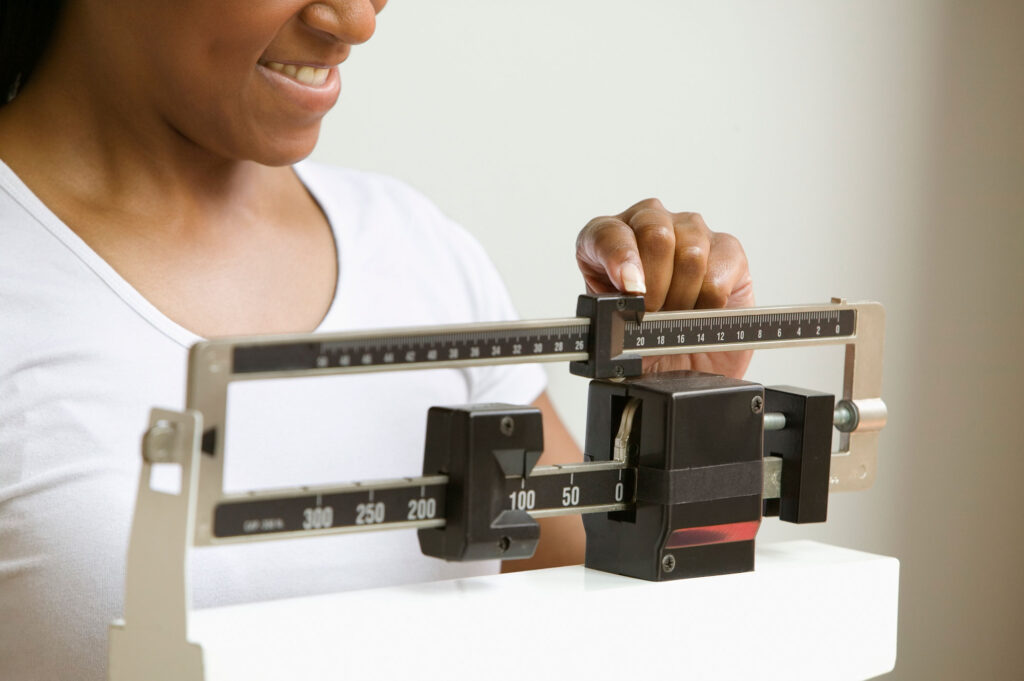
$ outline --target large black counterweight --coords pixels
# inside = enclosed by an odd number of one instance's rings
[[[753,569],[755,536],[762,516],[763,464],[763,386],[754,383],[698,372],[668,372],[614,382],[593,381],[590,388],[586,457],[590,461],[608,460],[613,454],[622,413],[630,401],[638,402],[628,443],[629,463],[637,467],[636,507],[631,511],[583,516],[587,535],[586,567],[656,581],[748,571]]]

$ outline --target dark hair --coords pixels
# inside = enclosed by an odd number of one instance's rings
[[[51,38],[64,0],[0,0],[0,107],[5,104],[16,95],[18,90],[26,84]]]

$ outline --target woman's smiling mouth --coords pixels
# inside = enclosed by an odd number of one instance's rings
[[[323,86],[326,82],[330,72],[330,68],[324,68],[305,65],[286,64],[272,61],[261,61],[260,64],[271,70],[280,73],[301,83],[308,86],[317,87]]]
[[[277,98],[287,101],[289,106],[297,106],[306,113],[320,117],[333,107],[340,93],[340,79],[337,67],[326,67],[321,65],[286,63],[269,60],[259,60],[257,68]]]

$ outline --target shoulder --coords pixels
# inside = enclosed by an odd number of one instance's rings
[[[429,199],[406,183],[394,177],[377,172],[334,166],[307,160],[294,165],[294,169],[316,198],[321,199],[343,198],[356,201],[365,206],[385,205],[402,207],[412,210],[437,210]]]
[[[20,186],[10,181],[7,172],[0,172],[0,261],[13,266],[20,260],[25,250],[37,248],[39,244],[53,241],[41,226],[28,201],[34,197],[25,193]],[[6,171],[6,167],[0,170]]]
[[[328,166],[307,161],[296,166],[296,171],[328,216],[346,260],[355,253],[361,264],[392,272],[401,271],[420,272],[435,280],[443,278],[446,288],[475,289],[481,276],[490,278],[493,267],[480,243],[464,228],[445,214],[436,204],[419,191],[401,180],[379,173]]]
[[[44,293],[65,289],[67,281],[81,275],[80,263],[46,221],[45,209],[41,209],[37,199],[20,186],[10,181],[5,172],[0,174],[0,317],[10,322],[38,310]]]
[[[338,240],[342,275],[340,293],[352,310],[355,287],[364,292],[359,297],[371,299],[377,310],[360,309],[360,318],[386,323],[382,325],[432,324],[511,319],[515,314],[499,273],[481,245],[467,230],[450,218],[431,200],[405,182],[382,174],[304,162],[295,167],[297,173],[328,216]],[[392,310],[393,318],[381,318],[380,308]]]
[[[13,279],[21,276],[48,281],[65,276],[80,274],[85,249],[78,238],[27,188],[7,166],[0,162],[0,273],[4,274],[3,283],[9,287]]]
[[[370,240],[389,239],[413,240],[418,248],[439,248],[449,255],[467,251],[466,255],[475,259],[484,253],[474,237],[449,217],[431,200],[421,192],[402,180],[381,173],[331,166],[305,160],[294,168],[299,176],[345,238]]]

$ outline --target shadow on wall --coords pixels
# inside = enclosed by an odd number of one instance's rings
[[[926,298],[920,301],[919,350],[911,367],[892,367],[917,385],[911,413],[900,415],[913,429],[915,451],[900,454],[914,457],[914,471],[903,494],[904,505],[892,511],[903,529],[899,660],[892,679],[1024,679],[1024,658],[1017,651],[1024,628],[1024,500],[1020,487],[1024,476],[1024,458],[1018,433],[1024,378],[1024,151],[1024,2],[1012,0],[948,4],[939,50],[940,76],[932,121],[925,122],[934,131],[928,232],[924,243]]]

